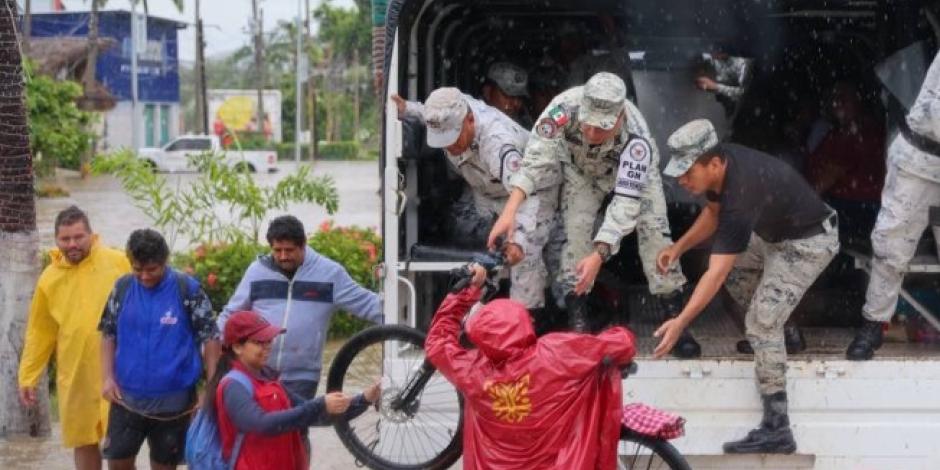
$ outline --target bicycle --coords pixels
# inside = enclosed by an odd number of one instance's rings
[[[380,325],[368,328],[355,335],[340,348],[331,366],[327,383],[327,390],[361,389],[372,383],[377,376],[382,377],[382,397],[371,410],[351,420],[340,419],[334,422],[334,427],[340,439],[361,465],[374,469],[392,470],[443,469],[450,467],[461,455],[463,401],[459,393],[424,357],[425,334],[419,330],[401,325]],[[666,440],[642,434],[632,429],[621,427],[619,469],[666,468],[674,470],[691,470],[678,450]],[[484,266],[488,273],[480,302],[489,301],[499,291],[495,276],[503,267],[502,255],[490,254],[474,256],[474,261]],[[465,267],[453,273],[452,292],[459,291],[470,282],[470,271]],[[622,372],[624,377],[637,370],[633,364]]]

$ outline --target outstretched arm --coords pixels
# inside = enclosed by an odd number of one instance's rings
[[[469,350],[462,347],[459,343],[460,322],[462,318],[479,299],[481,295],[481,290],[478,285],[473,285],[455,294],[448,294],[437,311],[425,342],[425,347],[428,360],[461,391],[471,384],[467,379],[474,367],[477,358],[479,354],[477,350]]]

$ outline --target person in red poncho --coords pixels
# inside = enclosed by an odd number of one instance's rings
[[[469,350],[460,345],[458,337],[462,318],[479,300],[486,270],[474,265],[475,275],[470,287],[446,297],[436,313],[425,343],[427,357],[464,396],[463,468],[467,470],[546,469],[615,469],[622,408],[620,371],[604,364],[607,357],[612,365],[626,365],[635,354],[633,333],[622,327],[613,327],[597,335],[573,333],[551,333],[537,339],[528,312],[522,304],[506,299],[498,299],[478,306],[465,323],[466,336],[477,348]]]

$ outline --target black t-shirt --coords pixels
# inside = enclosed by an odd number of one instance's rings
[[[797,239],[822,222],[830,215],[831,211],[800,174],[785,163],[767,154],[735,144],[721,144],[717,151],[726,156],[727,164],[722,194],[709,193],[705,195],[709,200],[720,204],[719,219],[712,246],[712,254],[737,254],[746,250],[752,231],[768,242],[776,243],[784,240]]]

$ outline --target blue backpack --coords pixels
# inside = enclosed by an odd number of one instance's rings
[[[234,468],[245,436],[241,432],[237,434],[229,461],[227,462],[223,459],[222,446],[216,411],[200,408],[188,429],[185,444],[185,458],[191,470],[229,470]],[[253,394],[253,385],[250,378],[240,370],[231,369],[223,378],[222,384],[227,377],[243,385]]]

